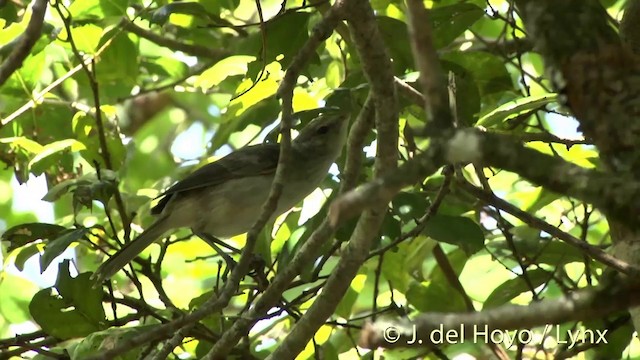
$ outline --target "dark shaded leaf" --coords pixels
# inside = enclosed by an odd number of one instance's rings
[[[413,306],[421,312],[457,312],[466,310],[465,304],[461,294],[450,286],[445,282],[433,281],[427,284],[423,284],[416,282],[412,282],[406,294],[407,301]]]
[[[207,10],[201,4],[196,2],[177,1],[162,6],[151,12],[150,23],[153,24],[164,25],[172,14],[186,14],[201,17],[208,17]]]
[[[261,37],[255,37],[253,47],[254,51],[253,55],[259,59],[249,64],[248,69],[247,76],[252,79],[256,78],[264,63],[268,64],[276,60],[278,56],[282,55],[280,62],[283,68],[287,68],[293,58],[308,38],[307,24],[311,14],[304,12],[291,12],[279,17],[273,21],[268,22],[265,27],[266,31],[266,59],[262,60],[262,41]],[[318,61],[317,54],[312,61],[314,63]]]
[[[483,97],[489,94],[512,90],[513,86],[511,77],[506,68],[504,60],[490,53],[478,51],[469,51],[463,52],[457,51],[443,54],[442,60],[454,63],[460,66],[469,72],[477,85],[478,89]]]
[[[10,25],[18,20],[17,14],[18,10],[17,5],[16,5],[9,1],[3,1],[0,7],[0,17],[6,21],[4,28],[6,28]]]
[[[479,88],[473,75],[471,72],[459,65],[448,61],[442,61],[442,67],[445,73],[453,73],[454,77],[455,87],[456,111],[457,117],[461,123],[470,126],[475,123],[481,108],[481,101]]]
[[[394,71],[399,74],[403,74],[409,69],[414,68],[413,63],[413,57],[408,34],[406,22],[394,18],[383,16],[377,16],[376,20],[382,36],[393,60]]]
[[[433,29],[433,37],[436,48],[441,48],[449,44],[462,34],[484,15],[482,8],[470,3],[459,3],[454,5],[435,8],[430,13]]]
[[[101,302],[101,289],[94,289],[89,278],[89,273],[81,274],[75,279],[71,278],[68,271],[69,261],[60,264],[56,295],[53,288],[44,289],[35,294],[29,305],[29,309],[33,318],[47,334],[62,339],[68,339],[76,337],[82,337],[103,328],[104,312]]]
[[[425,212],[429,203],[426,199],[426,195],[424,194],[413,192],[400,192],[392,199],[393,208],[400,216],[406,219],[415,219],[421,217]]]
[[[466,217],[459,216],[441,215],[439,214],[434,216],[428,221],[423,233],[435,240],[459,246],[468,254],[472,254],[483,248],[484,244],[484,235],[479,225],[472,220]]]
[[[61,233],[67,229],[63,227],[55,224],[39,223],[27,223],[15,226],[7,230],[2,236],[2,240],[10,242],[8,251],[11,251],[37,240],[44,240],[58,237]]]
[[[582,333],[578,330],[573,330],[573,337],[578,336],[578,345],[581,342],[592,344],[598,344],[595,348],[596,356],[593,358],[600,359],[624,359],[623,352],[628,347],[630,342],[633,338],[634,329],[632,323],[628,321],[622,326],[616,329],[611,329],[610,321],[598,319],[584,322],[585,328]],[[628,315],[626,313],[618,313],[618,318],[624,318]]]
[[[78,229],[71,229],[61,232],[58,237],[48,242],[42,255],[40,258],[41,275],[46,270],[53,260],[63,253],[72,243],[81,239],[90,231],[86,228],[80,228]]]

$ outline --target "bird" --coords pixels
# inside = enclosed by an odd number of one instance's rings
[[[216,161],[203,166],[169,188],[156,198],[161,200],[151,209],[151,214],[157,217],[138,237],[127,243],[97,269],[92,278],[97,285],[110,278],[130,262],[146,248],[172,230],[180,228],[190,228],[194,234],[211,244],[211,238],[229,238],[249,231],[258,218],[267,199],[274,179],[280,153],[280,145],[276,143],[263,143],[241,148]],[[349,116],[346,112],[334,111],[319,115],[303,128],[291,144],[290,161],[283,179],[283,189],[271,221],[300,202],[320,184],[341,152],[347,137]]]

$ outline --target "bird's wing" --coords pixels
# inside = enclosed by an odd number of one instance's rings
[[[157,214],[161,213],[173,194],[218,185],[232,179],[250,176],[266,175],[274,173],[276,169],[279,157],[279,144],[262,144],[260,145],[250,146],[239,149],[216,161],[205,165],[200,168],[172,186],[156,198],[162,198],[157,205],[152,208],[152,214]]]

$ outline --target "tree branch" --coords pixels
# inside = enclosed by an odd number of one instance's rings
[[[278,302],[287,285],[300,273],[295,268],[305,266],[309,260],[316,252],[317,247],[324,243],[333,233],[329,226],[321,226],[314,233],[316,241],[309,240],[305,245],[316,245],[316,249],[308,250],[303,247],[298,255],[284,271],[279,273],[271,284],[248,312],[242,318],[238,319],[216,344],[205,357],[205,359],[213,359],[224,358],[254,323]],[[285,75],[278,91],[282,99],[282,116],[281,131],[284,139],[288,135],[290,140],[290,125],[291,120],[293,91],[300,73],[317,48],[332,32],[342,19],[341,5],[337,3],[313,29],[310,37],[292,61]],[[282,169],[279,163],[270,198],[273,196],[278,177]],[[280,161],[284,160],[281,149]],[[300,258],[306,258],[306,261],[299,261]],[[249,242],[250,232],[247,239],[247,245]],[[294,271],[286,271],[290,269]]]
[[[430,313],[419,315],[410,322],[403,320],[380,321],[366,325],[361,333],[359,345],[366,348],[389,347],[408,347],[417,345],[428,346],[433,344],[431,335],[436,331],[441,331],[445,334],[449,331],[459,335],[455,342],[460,342],[465,339],[470,341],[477,340],[477,333],[486,331],[490,334],[494,329],[502,332],[515,329],[525,329],[552,324],[559,324],[571,321],[582,321],[594,319],[600,319],[612,313],[640,303],[640,285],[636,283],[627,283],[620,285],[577,291],[557,299],[538,301],[525,306],[508,304],[495,308],[473,313]],[[400,336],[395,342],[390,343],[385,340],[385,336],[390,329]],[[411,342],[413,335],[417,336],[415,343]]]
[[[363,69],[368,81],[371,85],[371,91],[376,113],[376,127],[378,134],[375,168],[375,176],[379,177],[391,172],[397,167],[398,107],[395,91],[391,62],[377,25],[374,13],[368,1],[360,0],[345,1],[345,12],[355,45],[361,58]],[[323,289],[310,308],[296,324],[281,344],[267,359],[286,359],[293,358],[303,350],[305,346],[324,322],[332,315],[367,256],[373,240],[377,235],[385,215],[388,200],[378,200],[371,209],[363,213],[336,267],[332,272]]]
[[[31,18],[21,38],[11,53],[9,54],[0,67],[0,86],[2,86],[15,71],[22,66],[23,61],[29,54],[31,50],[41,35],[43,24],[48,2],[47,0],[35,0],[32,7]]]
[[[553,191],[593,204],[606,214],[622,222],[634,224],[640,220],[640,203],[627,200],[640,197],[640,183],[628,177],[620,176],[614,177],[607,173],[587,169],[567,162],[560,158],[544,154],[520,144],[505,136],[489,133],[484,133],[476,129],[466,129],[455,132],[453,136],[432,140],[429,148],[424,152],[407,161],[395,172],[375,180],[341,196],[331,206],[329,215],[333,226],[381,200],[388,200],[404,187],[414,184],[432,174],[445,164],[474,162],[496,167],[516,173],[533,183],[547,188]]]
[[[428,12],[425,8],[422,0],[407,0],[409,24],[409,35],[415,63],[420,75],[419,80],[425,94],[425,101],[423,105],[428,118],[434,123],[434,131],[438,133],[453,127],[453,119],[452,114],[449,108],[449,100],[447,84],[447,79],[444,74],[440,65],[440,61],[433,42],[431,23]]]
[[[592,258],[622,273],[634,276],[640,275],[640,269],[611,255],[599,248],[579,239],[568,233],[563,231],[539,218],[538,218],[527,212],[498,197],[494,194],[476,187],[465,181],[459,183],[463,190],[485,203],[495,207],[508,213],[534,228],[539,229],[577,248]]]

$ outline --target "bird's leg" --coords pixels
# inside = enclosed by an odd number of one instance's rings
[[[201,238],[219,254],[224,260],[226,264],[225,272],[223,272],[222,279],[226,280],[228,273],[238,264],[235,260],[220,248],[221,247],[227,248],[229,250],[233,253],[240,254],[242,251],[207,233],[194,231],[194,234]],[[266,277],[264,259],[254,253],[251,266],[251,270],[248,275],[255,279],[258,283],[260,288],[265,289],[269,282]]]
[[[223,247],[231,251],[231,252],[239,254],[241,251],[233,246],[229,245],[217,238],[207,233],[201,232],[193,232],[203,240],[210,246],[211,246],[218,255],[224,259],[226,266],[226,268],[222,276],[225,280],[231,268],[232,269],[237,264],[236,261],[223,250],[220,248]]]

